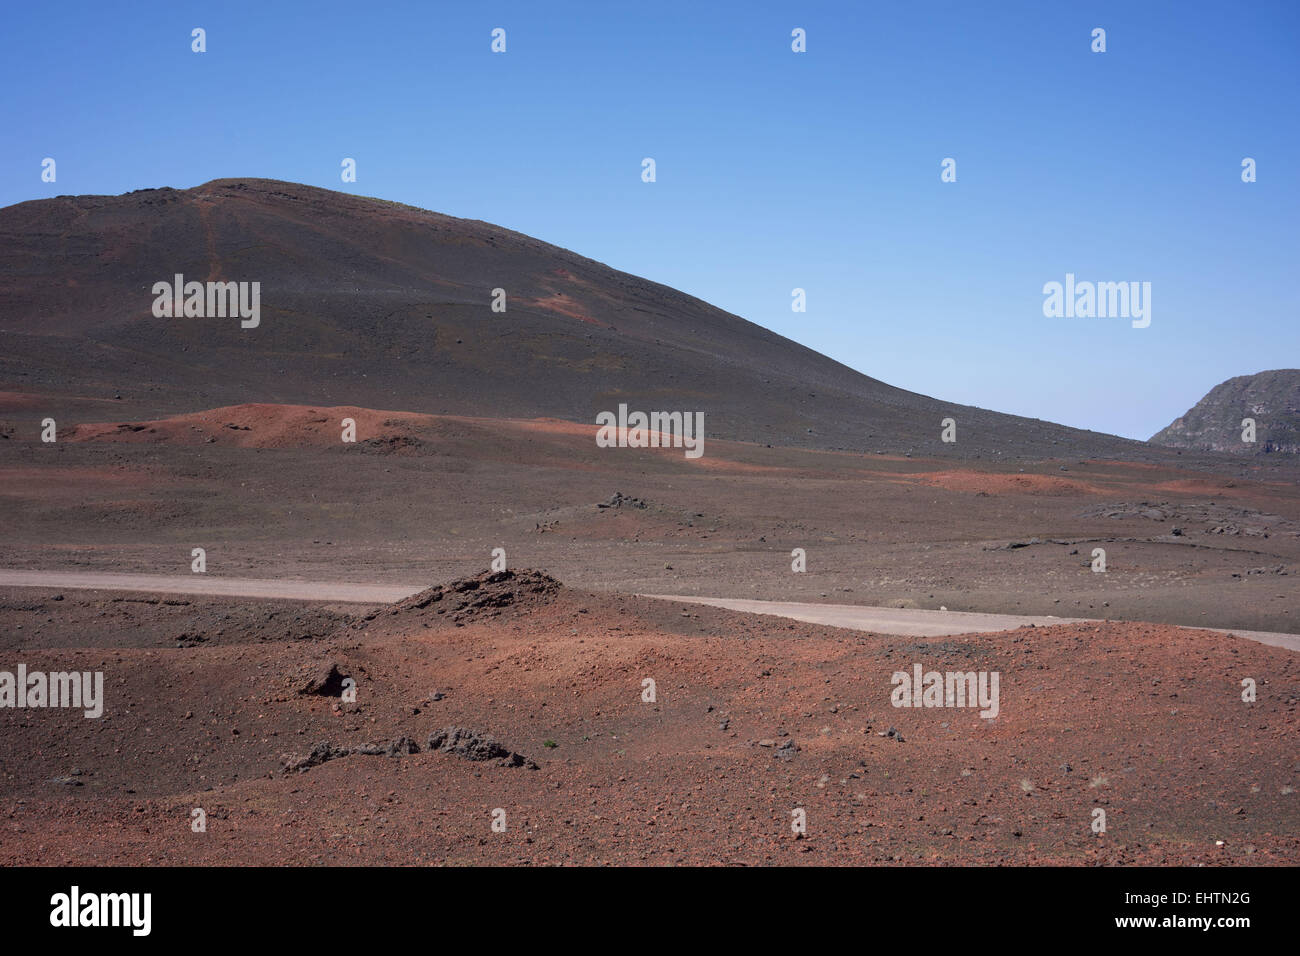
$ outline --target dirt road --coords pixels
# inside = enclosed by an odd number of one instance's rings
[[[666,600],[704,604],[743,612],[776,615],[806,622],[892,635],[925,637],[1012,630],[1027,624],[1045,626],[1079,622],[1087,619],[980,613],[919,609],[903,609],[850,605],[803,603],[671,595],[643,595]],[[1300,652],[1300,635],[1244,630],[1198,628],[1242,637],[1265,644]]]
[[[212,595],[336,603],[391,604],[422,590],[424,586],[315,581],[141,574],[18,570],[0,569],[0,587],[38,587]],[[809,603],[658,594],[642,595],[658,599],[701,604],[744,612],[779,616],[811,623],[891,635],[925,637],[1012,630],[1027,624],[1039,626],[1076,622],[1083,619],[919,609],[904,609],[853,605]],[[1228,629],[1209,629],[1300,652],[1300,635]]]
[[[132,591],[313,601],[327,603],[388,604],[423,590],[423,586],[410,586],[208,576],[204,573],[187,576],[100,572],[62,572],[19,570],[0,570],[0,586]]]

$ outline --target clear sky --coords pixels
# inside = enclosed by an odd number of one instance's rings
[[[1224,378],[1300,363],[1300,185],[1300,2],[973,2],[707,3],[649,2],[193,3],[144,1],[7,5],[0,41],[0,205],[53,195],[192,186],[218,177],[261,176],[353,191],[503,225],[698,296],[892,384],[950,400],[1146,439]],[[1042,286],[1070,272],[1082,280],[1151,282],[1151,326],[1135,330],[1125,318],[1044,318]],[[357,183],[340,182],[342,158],[357,159]],[[41,182],[42,158],[56,158],[57,183]],[[207,53],[191,52],[192,28],[207,30]],[[1242,158],[1256,159],[1258,182],[1241,182]],[[807,53],[791,52],[791,30],[807,30]],[[940,182],[941,160],[956,159],[957,182]],[[791,312],[792,288],[806,289],[807,313]],[[641,182],[642,158],[656,159],[657,182]],[[506,53],[490,52],[494,27],[506,29]],[[1106,29],[1106,53],[1091,52],[1093,28]]]

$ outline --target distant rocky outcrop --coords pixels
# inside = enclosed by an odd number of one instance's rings
[[[1196,450],[1248,455],[1271,453],[1300,454],[1300,369],[1278,369],[1232,378],[1218,385],[1186,413],[1150,439],[1153,444]],[[1243,440],[1243,419],[1255,419],[1255,440],[1252,444]]]

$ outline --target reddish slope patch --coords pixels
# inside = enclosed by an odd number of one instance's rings
[[[575,300],[562,293],[554,293],[549,296],[529,299],[521,299],[522,304],[569,317],[594,326],[605,328],[609,327],[607,323],[603,323],[586,314]]]
[[[1051,476],[1032,474],[1014,474],[982,473],[971,470],[960,470],[926,473],[910,476],[929,485],[955,491],[992,494],[1062,495],[1099,494],[1101,489],[1088,483]]]
[[[328,446],[342,443],[343,419],[355,421],[357,442],[414,442],[416,431],[428,432],[440,422],[437,416],[369,409],[355,406],[313,406],[266,404],[246,404],[219,408],[152,421],[76,425],[66,436],[67,441],[116,441],[142,443],[167,442],[186,444],[213,443],[243,447],[273,448],[280,447]]]

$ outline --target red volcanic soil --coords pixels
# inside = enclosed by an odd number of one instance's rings
[[[439,420],[435,416],[361,408],[353,406],[315,407],[255,403],[219,408],[152,421],[81,424],[69,429],[64,440],[75,442],[110,441],[153,443],[162,442],[186,444],[217,443],[242,447],[273,448],[335,445],[342,443],[343,421],[350,418],[355,425],[357,440],[393,441],[411,435],[415,430],[432,428]]]
[[[989,473],[970,470],[959,470],[933,473],[924,473],[913,476],[926,484],[955,491],[996,494],[1064,495],[1097,494],[1103,490],[1095,485],[1046,475]]]
[[[1221,635],[1148,624],[1084,624],[932,639],[890,638],[702,607],[567,589],[542,573],[519,571],[477,576],[347,618],[284,602],[185,602],[15,590],[0,601],[1,668],[103,670],[106,704],[101,719],[61,710],[0,710],[0,863],[263,864],[882,863],[1299,863],[1296,738],[1300,659],[1291,652]],[[985,720],[972,709],[891,707],[891,674],[919,662],[926,670],[997,671],[1001,677],[999,715]],[[790,826],[795,808],[806,812],[807,834],[797,839]],[[1241,701],[1244,678],[1256,681],[1258,700]],[[1106,833],[1090,831],[1096,808],[1106,811]],[[355,681],[355,703],[340,698],[345,677]],[[194,809],[205,812],[206,833],[191,830]],[[505,811],[505,833],[490,827],[496,810]],[[646,679],[655,681],[656,701],[642,700]]]
[[[545,418],[530,420],[477,418],[370,409],[354,406],[309,406],[260,403],[250,403],[144,421],[77,424],[66,429],[60,440],[72,442],[105,442],[192,444],[214,444],[251,448],[330,447],[342,444],[343,422],[350,419],[354,425],[357,443],[408,443],[413,447],[425,440],[449,436],[453,423],[504,434],[506,441],[516,441],[520,435],[551,436],[572,447],[578,438],[590,447],[598,430],[597,425]],[[670,436],[646,430],[646,440],[658,440],[659,446],[644,450],[682,457],[682,449],[671,447]],[[730,462],[724,466],[733,469],[780,471]],[[700,461],[700,465],[720,463]]]
[[[23,411],[40,408],[42,396],[36,394],[7,391],[0,391],[0,412]]]
[[[557,292],[545,297],[523,300],[524,304],[550,312],[577,319],[584,323],[596,326],[607,327],[606,323],[600,322],[584,312],[573,299],[562,293]]]

